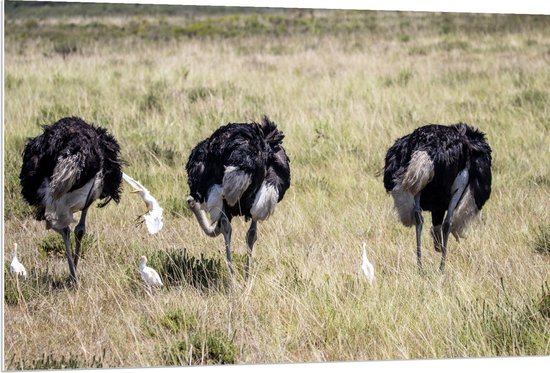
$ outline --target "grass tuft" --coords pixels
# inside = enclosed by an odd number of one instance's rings
[[[175,343],[168,349],[164,351],[163,356],[164,363],[167,365],[191,365],[214,364],[234,364],[236,361],[236,356],[237,350],[235,344],[223,333],[217,330],[211,332],[194,334],[187,340],[181,340]]]
[[[168,251],[161,251],[153,253],[149,259],[152,267],[156,268],[165,285],[170,286],[179,285],[186,282],[200,290],[217,289],[221,289],[222,285],[226,283],[227,279],[225,268],[225,264],[219,259],[214,259],[206,258],[202,252],[198,258],[189,254],[185,248],[183,250],[174,248]]]
[[[529,107],[529,106],[537,108],[543,108],[547,106],[549,97],[547,92],[539,90],[533,89],[527,89],[516,95],[513,100],[513,104],[518,107]]]
[[[534,249],[537,253],[546,255],[550,255],[550,224],[544,224],[539,226],[533,231],[532,236],[533,236],[532,243]]]
[[[173,309],[165,312],[159,321],[162,326],[169,331],[174,334],[178,334],[189,330],[193,330],[197,328],[198,321],[195,315],[186,313],[183,309]]]
[[[60,234],[52,232],[46,236],[40,239],[37,244],[38,252],[44,256],[48,256],[65,257],[65,246],[62,238]],[[89,232],[84,235],[81,245],[80,257],[85,257],[87,252],[96,244],[96,239],[93,233],[89,233]],[[71,248],[74,253],[75,242],[75,238],[74,234],[71,234]]]
[[[212,88],[206,87],[196,87],[189,90],[188,94],[188,98],[191,103],[194,103],[198,101],[203,100],[210,97],[215,96],[216,92],[216,90]]]
[[[12,358],[9,364],[10,369],[19,370],[41,370],[64,369],[91,368],[103,368],[103,363],[105,359],[106,351],[104,348],[102,355],[98,356],[94,355],[89,359],[84,358],[76,355],[70,354],[68,356],[62,355],[61,357],[50,354],[46,355],[45,352],[42,357],[28,361],[23,360],[15,355]]]

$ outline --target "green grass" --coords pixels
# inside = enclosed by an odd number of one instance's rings
[[[94,368],[103,368],[103,360],[105,356],[105,351],[98,357],[94,356],[88,361],[82,361],[79,357],[70,355],[67,357],[63,356],[59,357],[44,354],[41,358],[33,360],[29,363],[25,361],[18,360],[17,356],[13,356],[9,365],[16,370],[40,370],[63,369]]]
[[[90,4],[88,16],[79,18],[77,4],[7,6],[5,29],[5,223],[4,344],[7,369],[42,369],[68,367],[129,367],[191,364],[260,363],[545,355],[550,354],[548,226],[549,164],[548,59],[550,48],[550,19],[542,16],[442,14],[391,12],[244,10],[212,8],[155,8]],[[26,138],[40,134],[40,126],[74,114],[109,129],[120,144],[126,172],[147,186],[165,210],[163,230],[153,237],[134,221],[145,210],[143,203],[124,186],[121,202],[89,210],[86,237],[78,272],[82,285],[78,290],[67,285],[68,268],[60,238],[32,218],[32,212],[21,197],[18,177]],[[388,147],[399,137],[426,123],[453,123],[464,121],[484,131],[493,150],[493,192],[480,217],[460,243],[451,239],[445,275],[437,272],[440,256],[430,244],[428,214],[423,235],[424,277],[417,275],[414,231],[400,225],[379,174]],[[269,221],[260,223],[249,284],[243,278],[248,224],[242,219],[233,219],[233,254],[237,276],[234,290],[229,289],[223,239],[205,237],[186,205],[187,179],[184,166],[193,147],[224,123],[259,120],[267,113],[285,134],[284,145],[291,160],[292,185]],[[149,292],[139,276],[139,258],[145,254],[167,286]],[[18,282],[9,273],[10,250],[16,241],[30,278]],[[365,241],[377,275],[371,288],[360,275],[361,242]]]

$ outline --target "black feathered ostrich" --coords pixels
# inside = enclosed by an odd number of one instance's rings
[[[283,133],[278,130],[275,123],[264,117],[261,123],[231,123],[219,128],[208,138],[200,142],[192,151],[186,166],[190,191],[190,195],[186,201],[196,217],[201,228],[207,235],[214,237],[222,233],[224,237],[228,267],[232,277],[233,271],[230,246],[232,229],[230,224],[233,216],[242,216],[252,221],[246,237],[248,247],[245,271],[245,278],[248,278],[253,246],[257,237],[257,222],[265,220],[274,212],[277,203],[281,201],[290,184],[290,169],[289,160],[282,145]],[[206,218],[206,212],[210,214],[211,222]]]
[[[35,209],[35,218],[46,221],[46,228],[55,230],[63,237],[71,280],[77,283],[76,269],[80,255],[80,248],[85,229],[86,217],[89,206],[98,198],[102,200],[98,207],[102,207],[112,200],[119,203],[120,197],[122,174],[118,143],[104,128],[92,126],[75,116],[61,119],[52,125],[43,126],[44,133],[28,140],[24,150],[20,180],[23,198]],[[72,214],[78,211],[82,211],[79,221],[74,230],[75,236],[75,256],[72,256],[70,238],[70,224],[77,223]]]
[[[444,271],[449,233],[453,234],[457,240],[461,237],[466,226],[479,211],[491,195],[491,149],[487,143],[483,133],[463,123],[448,126],[431,124],[418,128],[411,133],[397,140],[389,149],[385,158],[384,175],[384,185],[387,192],[391,193],[401,221],[406,226],[416,225],[417,255],[418,268],[422,271],[421,252],[422,210],[432,211],[432,226],[431,232],[436,252],[442,252],[440,270]]]

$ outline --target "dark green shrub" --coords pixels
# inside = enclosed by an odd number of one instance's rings
[[[198,322],[196,316],[187,314],[181,309],[173,309],[165,312],[161,317],[159,323],[166,329],[173,333],[179,333],[187,331],[196,328]]]
[[[235,364],[237,349],[233,342],[223,333],[217,330],[215,330],[204,335],[200,334],[195,334],[188,340],[182,340],[177,342],[168,349],[164,351],[163,356],[164,363],[168,365],[179,365],[188,364],[192,365],[203,364]]]
[[[38,251],[42,254],[46,256],[50,256],[65,257],[66,253],[65,246],[62,238],[60,234],[52,232],[40,240],[37,244]],[[81,249],[80,254],[81,258],[85,256],[88,251],[95,243],[95,236],[91,233],[86,233],[83,238],[81,245]],[[75,242],[75,235],[71,233],[71,249],[74,254]]]
[[[185,282],[199,289],[204,290],[214,288],[219,288],[227,280],[225,266],[221,259],[211,259],[207,258],[201,253],[199,258],[189,255],[186,249],[180,250],[174,249],[170,251],[161,251],[153,253],[148,260],[151,267],[156,268],[165,285],[176,285]]]

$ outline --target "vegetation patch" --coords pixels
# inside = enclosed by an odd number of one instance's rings
[[[14,306],[20,304],[25,304],[34,300],[41,295],[46,295],[57,289],[62,289],[68,287],[68,276],[62,279],[54,277],[46,270],[40,270],[36,271],[27,267],[27,277],[25,280],[22,276],[17,277],[10,273],[9,263],[5,263],[4,300],[5,304],[9,306]]]
[[[187,96],[190,102],[192,103],[209,98],[210,98],[216,95],[216,90],[212,88],[206,87],[196,87],[189,90]]]
[[[165,164],[170,167],[174,167],[178,164],[183,164],[183,155],[172,146],[167,144],[160,144],[152,140],[147,146],[150,153],[156,160],[161,162]]]
[[[546,282],[543,286],[542,291],[542,295],[538,305],[539,310],[542,315],[546,318],[550,318],[550,288]]]
[[[41,239],[37,244],[38,252],[45,256],[49,256],[66,257],[66,251],[63,239],[59,233],[51,232],[46,236]],[[93,233],[86,233],[83,238],[81,246],[80,254],[81,258],[85,256],[88,251],[91,247],[95,246],[96,240]],[[73,232],[71,235],[71,248],[74,254],[75,244],[75,236]]]
[[[408,69],[403,69],[395,76],[389,76],[385,78],[383,82],[384,86],[389,87],[396,86],[403,87],[407,86],[409,82],[410,82],[414,75],[412,70]]]
[[[547,92],[539,90],[533,89],[528,89],[521,92],[515,96],[513,100],[513,104],[518,107],[527,107],[531,106],[537,108],[542,108],[547,106],[549,97]]]
[[[532,244],[534,249],[537,253],[546,255],[550,255],[550,224],[543,224],[534,229],[532,233]]]
[[[165,285],[177,285],[185,282],[201,290],[214,289],[218,289],[227,281],[225,265],[220,259],[214,259],[206,258],[202,252],[199,258],[189,255],[186,249],[173,249],[169,251],[161,251],[153,253],[148,260],[149,265],[157,270]]]
[[[66,41],[60,41],[55,43],[53,47],[53,51],[57,54],[61,55],[63,59],[67,58],[68,56],[72,54],[76,54],[79,50],[78,46],[76,41],[68,40],[64,40]]]
[[[201,333],[193,334],[190,338],[176,342],[169,348],[163,352],[163,362],[167,365],[192,365],[215,364],[234,364],[236,360],[237,349],[233,341],[226,336],[222,331],[215,330],[205,333]]]
[[[75,115],[74,109],[69,107],[63,103],[53,102],[54,103],[49,103],[40,107],[35,115],[35,120],[34,121],[37,126],[48,125],[54,123],[60,119],[66,117]],[[38,135],[38,132],[35,134]]]
[[[166,199],[163,205],[164,207],[164,212],[169,215],[173,217],[184,217],[182,216],[188,217],[193,215],[193,214],[187,205],[186,197],[171,196]]]
[[[460,40],[443,40],[436,45],[439,49],[450,52],[451,51],[455,50],[464,51],[468,50],[470,47],[470,43],[466,41]]]
[[[183,309],[173,309],[165,312],[161,317],[159,322],[161,326],[172,333],[176,334],[184,332],[190,330],[195,330],[198,324],[198,321],[195,315],[186,313]]]
[[[543,288],[542,296],[519,303],[513,302],[504,294],[498,303],[492,303],[479,299],[471,304],[462,307],[465,322],[462,337],[466,346],[470,341],[476,340],[477,344],[486,345],[489,349],[488,356],[518,356],[533,355],[547,344],[548,337],[547,320],[548,314],[549,294],[547,288]]]
[[[103,368],[106,352],[104,348],[102,355],[93,355],[92,358],[84,358],[77,355],[70,354],[67,356],[61,355],[60,357],[53,354],[43,354],[42,357],[28,361],[14,355],[8,365],[8,369],[13,370],[41,370],[64,369],[91,368]]]

